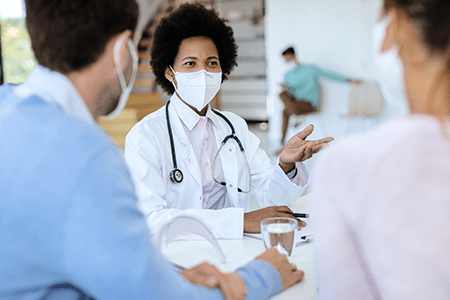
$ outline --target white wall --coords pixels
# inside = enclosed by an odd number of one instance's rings
[[[283,58],[281,52],[289,46],[294,46],[300,62],[317,65],[322,68],[350,77],[370,81],[375,81],[372,42],[372,28],[378,18],[381,0],[266,0],[266,49],[268,88],[268,106],[270,125],[270,139],[272,145],[278,146],[281,135],[281,114],[283,106],[278,96],[281,91],[280,84],[283,80],[285,70]],[[326,134],[338,138],[343,136],[347,121],[339,116],[346,112],[350,85],[323,81],[323,90],[322,115],[325,116],[326,126],[315,123],[317,131],[313,138]],[[295,134],[291,130],[288,135]]]

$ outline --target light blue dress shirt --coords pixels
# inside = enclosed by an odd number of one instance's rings
[[[296,99],[310,102],[314,107],[318,106],[320,97],[319,78],[326,78],[338,82],[343,82],[347,81],[347,78],[340,75],[325,71],[317,67],[312,65],[300,64],[295,69],[291,71],[286,73],[285,78],[285,83],[288,88],[288,93]]]
[[[130,175],[118,150],[101,128],[96,125],[86,106],[75,88],[65,76],[38,66],[22,86],[4,85],[0,91],[0,299],[39,299],[50,285],[65,282],[70,283],[97,299],[223,299],[220,289],[210,289],[193,285],[178,275],[152,244],[144,218],[136,206],[136,199]],[[265,261],[254,261],[236,271],[246,282],[249,294],[248,299],[263,299],[281,291],[281,280],[276,270]]]

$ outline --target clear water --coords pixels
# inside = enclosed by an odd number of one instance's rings
[[[275,223],[271,224],[263,225],[262,231],[262,235],[263,239],[266,249],[273,247],[276,247],[280,253],[282,253],[288,256],[291,256],[294,245],[295,233],[295,228],[292,224],[284,223]]]

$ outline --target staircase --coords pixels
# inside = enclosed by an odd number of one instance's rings
[[[228,80],[224,82],[219,95],[220,110],[231,111],[249,121],[259,122],[268,120],[267,109],[266,65],[265,52],[264,18],[265,12],[265,0],[214,0],[214,7],[220,14],[224,18],[229,20],[229,25],[233,28],[236,41],[238,45],[238,66],[231,74]]]

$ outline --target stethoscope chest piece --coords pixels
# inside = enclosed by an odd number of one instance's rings
[[[170,179],[173,183],[178,183],[182,182],[183,178],[183,174],[181,170],[177,169],[175,169],[171,171],[169,175]]]

